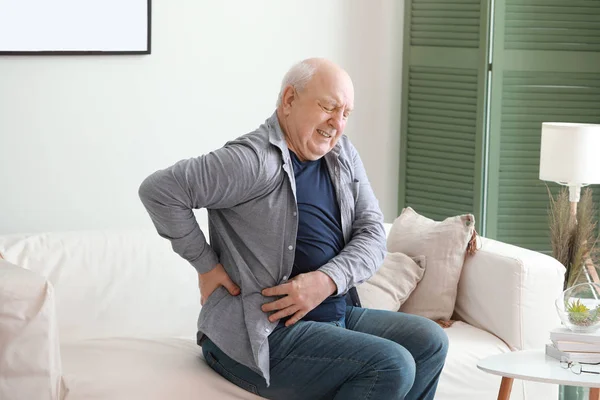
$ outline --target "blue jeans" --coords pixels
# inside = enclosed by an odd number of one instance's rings
[[[328,323],[308,321],[300,321],[289,328],[280,323],[269,336],[271,383],[267,388],[264,378],[255,372],[229,358],[208,337],[202,344],[204,357],[213,370],[241,388],[266,398],[291,400],[310,399],[361,399],[382,400],[409,399],[430,400],[434,398],[440,374],[444,364],[448,347],[447,335],[440,326],[426,318],[403,313],[352,307],[347,307],[345,317],[337,322]]]

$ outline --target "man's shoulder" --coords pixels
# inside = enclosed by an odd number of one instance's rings
[[[274,128],[270,125],[270,119],[262,124],[256,129],[237,138],[226,143],[226,146],[239,145],[248,147],[260,154],[264,154],[275,150],[271,142],[271,139],[274,134]]]
[[[265,171],[270,175],[276,172],[280,172],[282,160],[281,151],[273,144],[272,139],[274,135],[277,136],[273,131],[273,127],[269,125],[269,119],[266,122],[253,131],[245,134],[233,140],[227,142],[223,148],[230,148],[235,147],[239,151],[252,153],[254,158],[261,164]]]
[[[252,148],[257,151],[263,151],[269,148],[269,131],[262,126],[251,132],[245,134],[237,138],[227,142],[225,146],[238,145],[244,145]]]

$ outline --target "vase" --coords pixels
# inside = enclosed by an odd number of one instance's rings
[[[593,332],[600,328],[600,285],[593,283],[582,283],[573,286],[567,289],[556,299],[555,304],[557,312],[563,325],[574,332],[587,333]]]

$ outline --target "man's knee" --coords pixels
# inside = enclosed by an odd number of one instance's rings
[[[443,352],[444,356],[444,359],[447,354],[449,346],[449,339],[447,334],[443,328],[438,325],[436,329],[437,333],[437,343],[439,344],[440,348],[440,352]]]
[[[419,332],[417,333],[421,339],[423,348],[426,349],[429,356],[436,355],[443,361],[446,357],[448,351],[449,343],[448,337],[444,329],[435,322],[424,318],[423,324]]]
[[[398,395],[398,398],[403,398],[409,392],[415,381],[416,369],[415,360],[409,351],[402,346],[394,342],[386,340],[381,346],[378,353],[379,360],[376,362],[379,378],[384,379],[391,387],[390,389]]]

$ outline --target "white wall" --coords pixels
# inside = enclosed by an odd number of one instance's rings
[[[181,159],[196,156],[221,146],[228,140],[253,130],[272,114],[282,76],[293,63],[307,57],[320,56],[330,58],[347,69],[355,82],[355,110],[346,131],[359,150],[388,222],[396,216],[399,142],[402,11],[402,2],[393,0],[270,0],[237,1],[153,0],[152,54],[144,56],[0,56],[0,233],[148,227],[151,223],[137,196],[137,187],[146,176]]]

